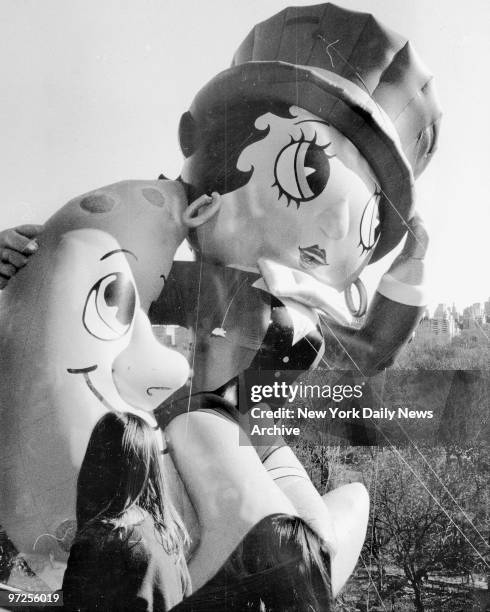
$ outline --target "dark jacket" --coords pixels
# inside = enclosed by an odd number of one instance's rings
[[[140,523],[125,530],[115,529],[110,525],[99,522],[93,524],[78,533],[71,549],[63,584],[64,609],[68,612],[109,612],[113,611],[122,612],[161,612],[169,610],[181,601],[184,595],[180,573],[175,557],[167,553],[160,542],[151,519],[147,518]]]

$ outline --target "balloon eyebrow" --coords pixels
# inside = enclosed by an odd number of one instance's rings
[[[131,255],[138,261],[138,259],[136,255],[131,251],[130,250],[121,248],[122,249],[116,249],[109,252],[104,255],[100,258],[100,262],[101,261],[117,253],[127,253]]]
[[[294,125],[298,125],[304,123],[317,123],[322,124],[328,126],[330,126],[331,125],[327,122],[323,120],[317,119],[306,119],[294,123]]]

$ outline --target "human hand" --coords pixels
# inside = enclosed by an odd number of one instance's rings
[[[5,288],[12,277],[27,263],[30,256],[38,250],[37,238],[43,229],[43,225],[27,224],[7,229],[0,232],[0,289]]]

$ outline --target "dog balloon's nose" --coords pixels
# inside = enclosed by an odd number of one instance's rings
[[[189,375],[189,365],[184,356],[160,344],[154,336],[149,321],[143,311],[139,311],[135,317],[131,340],[128,346],[114,360],[112,371],[115,385],[122,399],[135,408],[150,411],[154,409],[164,401],[168,396],[185,383]]]

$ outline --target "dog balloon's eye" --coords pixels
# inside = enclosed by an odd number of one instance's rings
[[[101,340],[109,341],[119,339],[127,333],[131,326],[134,316],[136,304],[136,292],[132,278],[120,272],[115,272],[105,276],[97,281],[89,291],[83,313],[83,322],[85,327],[90,334]]]
[[[329,161],[334,155],[329,156],[325,151],[331,143],[321,146],[316,143],[316,134],[313,140],[308,140],[303,136],[297,141],[292,138],[289,144],[280,151],[276,159],[274,167],[274,175],[275,181],[273,185],[279,188],[279,198],[284,195],[288,201],[288,207],[291,201],[295,202],[298,208],[300,204],[313,200],[319,196],[325,188],[328,182],[330,174],[330,165]]]

